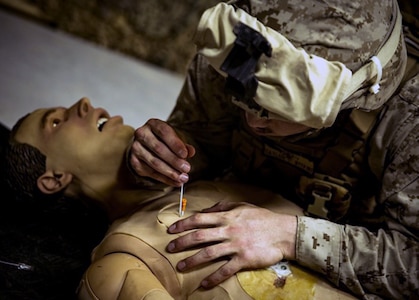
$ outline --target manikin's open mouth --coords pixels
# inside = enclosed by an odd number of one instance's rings
[[[102,130],[105,124],[109,119],[105,117],[101,117],[97,122],[97,127],[99,131],[103,131]]]

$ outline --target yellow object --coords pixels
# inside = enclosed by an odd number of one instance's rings
[[[273,270],[267,269],[262,269],[253,271],[241,272],[237,273],[238,279],[242,287],[250,296],[256,300],[272,300],[293,299],[306,300],[314,298],[315,290],[315,285],[317,281],[316,277],[294,266],[289,266],[292,272],[292,274],[281,279],[277,275]]]

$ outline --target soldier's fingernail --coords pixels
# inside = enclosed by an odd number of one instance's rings
[[[185,262],[181,261],[180,261],[177,266],[177,267],[179,270],[183,270],[186,266]]]
[[[173,251],[175,247],[174,243],[169,243],[167,247],[168,251],[171,251],[169,252]]]
[[[178,153],[178,155],[182,158],[186,158],[188,153],[186,152],[188,151],[182,150],[181,149]]]
[[[175,231],[176,229],[176,224],[172,224],[169,228],[168,231],[171,232]]]
[[[208,286],[208,281],[205,280],[201,282],[201,286],[205,288],[209,287]]]
[[[183,183],[186,183],[187,182],[189,178],[187,174],[182,174],[179,176],[179,180]]]
[[[186,173],[188,173],[190,170],[190,165],[186,163],[185,163],[181,165],[181,170]]]

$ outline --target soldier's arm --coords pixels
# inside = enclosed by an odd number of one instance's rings
[[[419,267],[419,245],[418,241],[419,223],[419,149],[417,145],[419,137],[419,75],[414,79],[409,81],[402,91],[388,103],[371,143],[371,163],[373,171],[382,181],[381,193],[377,197],[386,221],[386,227],[374,232],[361,227],[339,225],[323,220],[316,220],[305,217],[299,217],[296,256],[300,263],[324,274],[338,286],[344,286],[359,295],[374,294],[396,299],[419,297],[418,271]]]

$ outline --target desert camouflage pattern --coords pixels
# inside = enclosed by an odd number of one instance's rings
[[[330,61],[337,61],[343,63],[354,72],[367,62],[381,47],[394,24],[397,6],[397,2],[393,0],[376,1],[372,0],[341,1],[337,0],[329,1],[323,1],[317,0],[311,1],[309,6],[305,0],[281,1],[265,1],[231,0],[230,3],[248,11],[252,15],[256,17],[267,26],[276,30],[289,39],[297,48],[301,47],[309,53],[317,55]],[[389,99],[400,81],[406,61],[404,41],[401,39],[398,50],[389,63],[383,70],[383,76],[380,93],[372,94],[368,92],[369,83],[364,84],[363,88],[347,99],[344,108],[355,107],[359,108],[376,109]]]
[[[419,180],[418,116],[419,112],[419,75],[403,84],[403,89],[394,96],[378,102],[383,106],[378,112],[370,112],[378,115],[367,143],[358,139],[344,141],[349,144],[359,143],[360,147],[348,157],[336,155],[325,167],[320,163],[330,147],[340,140],[341,134],[352,123],[350,110],[342,110],[333,126],[322,130],[315,130],[285,138],[261,138],[251,133],[244,120],[243,113],[224,92],[224,78],[215,71],[202,56],[197,55],[191,63],[186,80],[175,107],[168,120],[184,138],[188,142],[196,146],[197,154],[191,161],[192,168],[191,179],[219,176],[232,173],[242,179],[262,184],[301,204],[296,192],[298,180],[302,175],[311,176],[318,172],[327,174],[335,172],[332,176],[351,181],[354,187],[351,212],[339,223],[307,216],[299,217],[297,243],[297,262],[325,275],[337,286],[350,291],[359,298],[370,299],[390,298],[397,299],[413,299],[419,297],[418,271],[419,267]],[[393,10],[392,1],[294,1],[232,1],[273,28],[278,28],[292,43],[320,56],[341,61],[353,70],[359,68],[380,46],[388,30]],[[385,71],[387,78],[384,83],[391,85],[393,76],[404,76],[399,74],[401,62],[396,57],[392,65]],[[316,27],[320,19],[323,27]],[[339,166],[338,173],[331,166]],[[310,2],[310,9],[304,6]],[[400,45],[399,54],[403,51]]]
[[[386,220],[385,227],[373,233],[364,228],[347,225],[337,226],[326,221],[300,217],[299,222],[297,256],[299,262],[325,274],[336,284],[342,283],[356,294],[365,297],[368,292],[376,293],[392,299],[408,299],[417,298],[419,285],[418,281],[419,249],[418,241],[419,231],[419,182],[418,178],[419,164],[418,132],[419,128],[419,74],[406,84],[399,94],[387,103],[377,129],[372,137],[370,159],[372,169],[382,180],[382,185],[378,200]]]
[[[238,75],[232,75],[233,70],[247,65],[248,70],[246,75],[254,79],[254,93],[250,88],[250,84],[245,84],[247,93],[240,92],[241,89],[231,88],[232,94],[238,99],[232,99],[235,104],[253,114],[274,119],[286,120],[300,123],[311,128],[319,128],[328,127],[333,124],[347,95],[351,95],[352,81],[352,73],[342,62],[330,61],[306,52],[300,48],[296,48],[288,39],[275,30],[266,26],[243,10],[224,3],[219,4],[205,11],[197,27],[194,40],[197,47],[197,51],[205,57],[216,70],[224,76],[233,78]],[[230,59],[232,52],[240,51],[235,45],[236,38],[241,39],[236,36],[235,32],[241,36],[245,31],[240,33],[236,32],[244,23],[248,31],[253,30],[262,36],[271,50],[265,50],[252,71],[249,59],[241,65],[237,62]],[[374,72],[375,65],[371,63],[364,67],[369,68]],[[400,28],[397,33],[396,38],[400,36]],[[249,51],[254,46],[248,45]],[[359,86],[357,85],[352,89],[357,90]],[[369,74],[373,77],[372,72],[365,72]],[[401,17],[397,22],[401,24]],[[242,56],[236,53],[236,57]],[[240,73],[246,72],[241,69]]]

